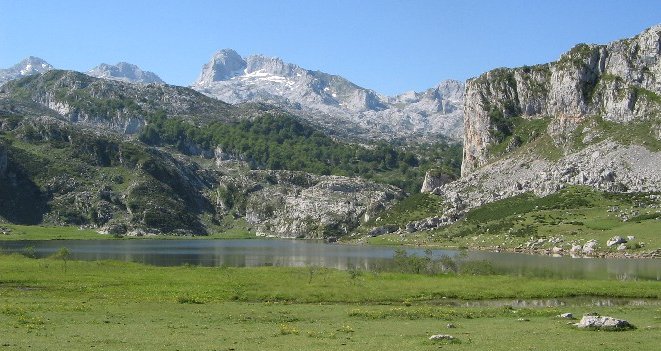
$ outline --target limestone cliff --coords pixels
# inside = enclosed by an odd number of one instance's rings
[[[601,45],[579,44],[563,55],[556,62],[528,67],[495,69],[468,81],[466,87],[464,113],[464,154],[462,166],[462,176],[467,176],[490,161],[494,154],[493,150],[499,143],[510,142],[508,150],[517,147],[521,140],[507,140],[517,126],[517,119],[522,122],[550,117],[546,132],[552,136],[556,145],[563,146],[563,138],[588,117],[597,116],[606,121],[621,123],[658,119],[661,108],[661,25],[655,25],[635,37]],[[652,126],[658,128],[658,122]]]

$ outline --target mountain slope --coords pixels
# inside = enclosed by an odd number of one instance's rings
[[[433,221],[432,228],[447,226],[470,211],[488,204],[518,196],[547,197],[567,188],[588,187],[594,192],[640,194],[652,207],[633,205],[632,211],[652,211],[658,205],[661,186],[661,28],[659,24],[634,37],[603,45],[578,45],[555,62],[529,67],[493,70],[468,81],[466,90],[464,152],[461,178],[452,182],[439,180],[434,189],[424,189],[443,198],[444,204],[438,208],[439,214]],[[532,236],[535,228],[527,226],[527,230]]]
[[[42,73],[53,69],[53,67],[44,60],[37,57],[30,56],[10,68],[6,69],[0,69],[0,86],[8,81],[27,76]]]
[[[0,115],[0,222],[26,224],[73,225],[94,228],[105,233],[120,235],[166,234],[187,235],[222,231],[235,226],[246,231],[246,222],[260,235],[315,237],[320,238],[345,234],[402,196],[401,191],[395,187],[374,183],[358,178],[312,175],[301,172],[249,170],[243,162],[228,160],[221,150],[205,159],[186,156],[169,148],[155,148],[136,141],[126,140],[116,134],[102,133],[49,117],[28,117]]]
[[[43,74],[30,76],[7,83],[0,90],[0,103],[15,108],[37,105],[43,109],[51,110],[49,114],[71,122],[92,127],[103,127],[107,130],[130,134],[138,133],[144,126],[148,117],[157,113],[163,113],[172,117],[180,117],[195,121],[230,121],[260,113],[250,106],[236,107],[208,97],[188,88],[165,85],[138,85],[112,80],[95,78],[78,72],[57,70],[51,70]]]
[[[148,71],[144,71],[137,66],[126,62],[120,62],[114,65],[111,65],[103,63],[100,65],[95,67],[87,72],[86,74],[97,78],[101,78],[121,81],[131,83],[142,83],[147,84],[149,83],[166,84],[159,76],[152,72]]]
[[[243,58],[233,50],[225,49],[215,54],[209,63],[205,64],[197,81],[192,85],[193,89],[230,103],[249,102],[265,102],[286,108],[337,135],[363,138],[432,140],[440,135],[455,139],[462,133],[462,119],[463,83],[456,81],[446,81],[422,93],[411,92],[392,97],[382,96],[371,90],[362,88],[341,77],[317,71],[310,71],[280,59],[256,55]]]

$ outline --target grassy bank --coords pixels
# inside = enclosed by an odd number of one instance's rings
[[[576,186],[567,188],[545,197],[537,197],[532,194],[524,194],[491,203],[469,211],[463,219],[449,226],[433,230],[413,233],[396,233],[368,239],[371,244],[394,244],[481,249],[492,249],[498,247],[502,249],[543,250],[550,250],[555,247],[562,248],[566,254],[574,244],[581,245],[590,240],[597,240],[598,244],[596,250],[598,254],[608,254],[641,253],[661,248],[661,215],[658,194],[618,194],[599,192],[587,187]],[[401,221],[411,210],[394,207],[390,211],[383,214],[379,225],[395,224],[401,227]],[[635,237],[626,244],[626,251],[618,251],[615,246],[607,248],[606,243],[612,236]],[[408,206],[412,208],[424,207],[431,201],[427,200]]]
[[[3,255],[0,259],[0,341],[7,350],[83,349],[132,350],[304,350],[381,350],[394,347],[421,350],[444,348],[460,350],[486,349],[497,350],[526,350],[531,349],[581,350],[596,345],[601,349],[651,349],[661,341],[661,311],[658,304],[634,307],[610,307],[580,306],[561,308],[460,307],[441,305],[447,299],[562,299],[576,296],[601,297],[660,298],[660,282],[552,280],[496,276],[435,276],[394,273],[372,273],[314,268],[208,268],[187,266],[163,268],[130,263],[102,261],[96,262],[64,261],[60,259],[30,259],[16,255]],[[577,331],[566,324],[567,320],[555,318],[557,314],[568,311],[579,314],[592,311],[628,319],[640,328],[626,334]],[[453,334],[459,341],[451,344],[435,343],[428,340],[430,335],[440,333]],[[445,325],[452,322],[457,329],[447,329]]]
[[[0,224],[0,228],[5,228],[6,234],[0,233],[0,240],[100,240],[117,239],[112,235],[100,234],[92,229],[79,229],[78,227],[66,226],[38,226],[30,225]],[[209,235],[191,236],[155,235],[136,237],[125,236],[121,239],[246,239],[255,238],[255,235],[247,230],[244,225],[237,225],[237,226],[219,233],[214,233]]]

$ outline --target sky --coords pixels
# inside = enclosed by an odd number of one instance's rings
[[[410,90],[423,91],[446,79],[466,80],[494,68],[537,64],[552,61],[579,42],[601,44],[634,35],[653,25],[661,23],[661,1],[583,0],[472,1],[468,0],[260,0],[190,0],[38,1],[0,0],[0,68],[8,68],[28,56],[41,57],[57,68],[86,71],[101,63],[129,62],[156,73],[167,83],[188,86],[196,80],[204,64],[220,49],[232,48],[244,57],[253,54],[276,56],[307,69],[340,75],[361,86],[390,96]]]

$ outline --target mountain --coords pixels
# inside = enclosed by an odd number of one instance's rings
[[[120,62],[115,65],[111,65],[103,63],[100,65],[95,67],[87,72],[87,74],[94,77],[115,80],[131,83],[142,83],[147,84],[149,83],[166,84],[159,76],[152,72],[148,71],[144,71],[137,66],[126,62]]]
[[[53,66],[52,66],[41,58],[30,56],[17,64],[8,69],[0,69],[0,86],[8,81],[27,76],[45,72],[53,69]]]
[[[657,193],[661,187],[661,25],[656,25],[632,38],[620,40],[604,45],[579,44],[554,62],[533,66],[495,69],[469,80],[466,86],[464,148],[461,179],[453,182],[439,182],[433,191],[448,201],[448,207],[461,212],[492,202],[527,193],[545,196],[570,186],[586,186],[598,191],[612,193]]]
[[[568,145],[561,141],[594,117],[623,126],[658,120],[661,89],[661,61],[659,57],[661,42],[661,25],[657,25],[633,38],[621,40],[605,45],[595,45],[579,44],[552,63],[528,67],[494,70],[468,81],[466,89],[464,142],[465,152],[462,174],[467,175],[477,168],[486,164],[494,155],[494,148],[513,134],[519,116],[525,122],[538,121],[549,115],[550,119],[546,134],[551,136],[557,146],[566,149]],[[661,132],[658,123],[654,123],[652,132],[657,140]],[[519,142],[515,136],[507,140],[514,143]]]
[[[282,107],[319,125],[332,134],[367,139],[398,139],[433,140],[441,136],[457,140],[462,130],[463,82],[446,81],[424,92],[409,92],[393,97],[383,96],[371,90],[363,88],[342,77],[305,69],[277,58],[255,55],[244,58],[232,49],[218,51],[203,68],[198,80],[191,87],[205,94],[230,103],[251,102],[264,102]]]
[[[377,179],[381,177],[405,181],[424,171],[415,155],[383,144],[369,148],[335,141],[303,121],[280,110],[252,103],[231,105],[204,95],[189,88],[155,84],[135,84],[93,77],[74,71],[51,70],[44,73],[16,79],[0,87],[0,222],[83,226],[118,235],[140,235],[146,233],[201,234],[220,231],[237,225],[261,235],[320,237],[344,235],[401,198],[404,192],[394,186],[360,178],[362,174]]]

